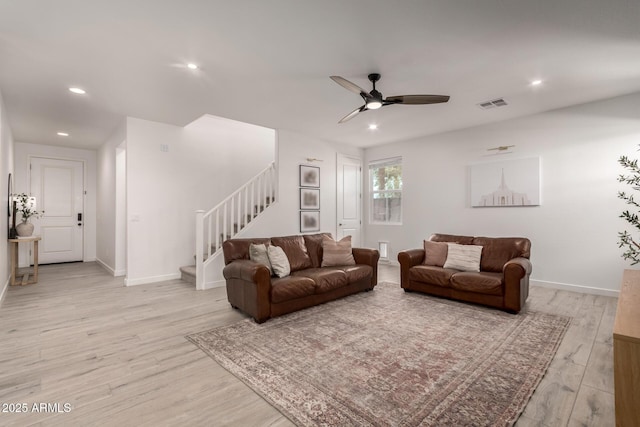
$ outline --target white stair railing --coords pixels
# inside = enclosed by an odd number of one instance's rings
[[[221,251],[223,241],[234,237],[262,212],[275,201],[276,189],[276,177],[275,162],[271,164],[245,184],[222,201],[209,211],[196,210],[196,289],[205,289],[205,268]]]

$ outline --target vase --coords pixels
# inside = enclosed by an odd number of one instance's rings
[[[34,225],[27,220],[23,220],[21,223],[16,226],[16,231],[18,236],[21,237],[28,237],[32,235],[34,230]]]

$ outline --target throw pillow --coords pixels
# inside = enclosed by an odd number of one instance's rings
[[[472,245],[463,245],[452,243],[447,243],[448,247],[448,252],[446,261],[443,268],[449,268],[463,271],[476,272],[480,272],[480,263],[482,248],[482,246]]]
[[[424,240],[424,246],[425,254],[424,265],[442,267],[445,263],[447,259],[448,247],[447,243],[443,242],[433,242],[428,240]]]
[[[337,242],[329,236],[323,234],[322,239],[323,255],[321,267],[350,265],[355,265],[355,260],[352,255],[351,236],[347,236]]]
[[[267,249],[268,256],[275,275],[280,278],[288,276],[290,273],[290,265],[287,257],[284,251],[281,247],[275,246],[268,246]]]
[[[312,267],[312,262],[307,251],[304,239],[302,235],[293,235],[295,236],[273,237],[271,239],[271,244],[282,248],[288,258],[290,265],[290,271],[293,272],[306,269]]]
[[[249,254],[250,260],[257,262],[266,266],[269,270],[271,276],[273,273],[272,268],[267,252],[267,247],[263,244],[255,244],[251,243],[249,249]]]

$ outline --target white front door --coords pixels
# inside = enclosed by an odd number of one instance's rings
[[[362,186],[362,163],[361,159],[338,154],[337,161],[337,239],[341,239],[346,236],[352,235],[352,247],[360,247],[362,243],[361,238]]]
[[[30,167],[31,181],[31,194],[37,198],[37,211],[44,211],[44,215],[38,220],[34,221],[35,228],[34,233],[42,237],[39,247],[39,260],[41,264],[79,261],[83,261],[83,230],[84,218],[83,203],[84,199],[83,170],[83,163],[79,161],[32,157]]]

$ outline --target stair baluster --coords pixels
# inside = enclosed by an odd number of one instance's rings
[[[196,289],[204,289],[205,283],[204,272],[207,265],[221,253],[222,244],[224,240],[234,237],[253,222],[255,218],[267,209],[276,200],[277,186],[277,175],[275,169],[275,162],[270,165],[245,184],[207,212],[201,211],[196,211],[196,257],[195,276]]]

